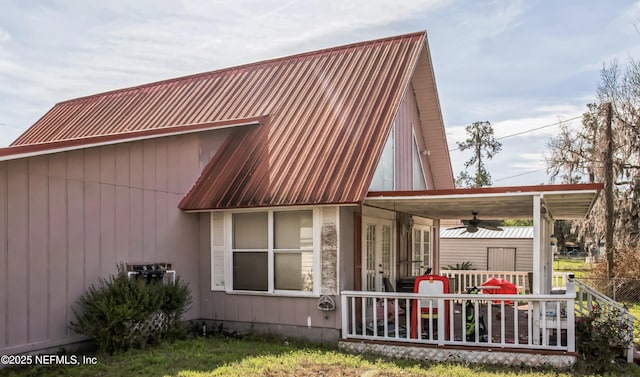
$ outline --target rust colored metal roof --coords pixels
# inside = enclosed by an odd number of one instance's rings
[[[364,200],[402,96],[409,84],[421,53],[426,47],[426,36],[424,31],[400,36],[365,42],[235,67],[96,95],[59,103],[14,142],[13,146],[58,142],[110,135],[116,137],[132,132],[265,116],[269,119],[257,125],[235,128],[179,206],[186,210],[196,210],[266,206],[332,203],[358,203]]]

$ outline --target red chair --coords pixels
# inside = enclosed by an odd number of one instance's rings
[[[420,320],[428,319],[431,327],[434,320],[437,320],[439,314],[444,314],[445,329],[440,329],[441,333],[444,332],[445,339],[448,339],[449,333],[449,301],[445,299],[444,303],[443,312],[439,313],[438,300],[432,299],[418,299],[412,301],[411,314],[411,338],[417,338],[417,331],[418,315],[417,311],[418,305],[418,301],[420,301]],[[414,285],[414,293],[419,293],[428,295],[435,294],[444,294],[449,293],[449,278],[438,275],[425,275],[416,277]],[[432,308],[430,313],[430,305]],[[424,326],[422,331],[424,332]]]

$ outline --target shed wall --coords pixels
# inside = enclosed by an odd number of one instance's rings
[[[56,346],[82,339],[68,329],[69,321],[73,319],[71,307],[90,285],[98,283],[98,279],[116,272],[116,263],[125,262],[137,263],[171,262],[178,275],[190,284],[194,298],[198,297],[199,282],[198,237],[198,216],[179,211],[177,205],[197,178],[208,157],[223,141],[228,131],[221,130],[204,133],[159,138],[0,162],[0,352],[15,353]],[[195,300],[187,316],[194,318],[199,316],[199,301]]]
[[[487,270],[487,248],[516,248],[516,271],[532,271],[533,267],[533,244],[531,239],[482,239],[460,238],[440,238],[440,268],[459,263],[463,263],[468,261],[472,263],[474,268],[478,270]]]

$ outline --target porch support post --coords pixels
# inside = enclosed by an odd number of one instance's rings
[[[542,230],[541,199],[539,194],[533,196],[533,269],[532,293],[537,295],[541,293],[541,287],[540,282],[542,275],[542,259],[541,261],[542,253]]]
[[[542,230],[541,199],[540,195],[538,194],[533,196],[533,264],[532,295],[540,295],[541,290],[542,266],[542,251],[541,234]],[[533,326],[532,343],[537,345],[541,344],[540,340],[540,326],[541,310],[539,301],[534,301],[533,308]]]

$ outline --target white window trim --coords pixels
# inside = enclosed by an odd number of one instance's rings
[[[429,186],[428,181],[425,175],[425,167],[422,160],[422,153],[419,147],[416,136],[413,123],[411,124],[412,132],[412,148],[416,149],[418,153],[418,162],[420,165],[420,170],[423,182],[425,186],[425,190],[430,190]],[[412,158],[411,156],[412,164],[412,187],[415,191],[414,183],[414,179],[413,175],[414,171],[413,167],[414,161],[414,154],[412,149]]]
[[[278,296],[309,297],[320,297],[321,279],[321,214],[320,207],[288,207],[286,208],[256,209],[243,209],[224,212],[225,252],[225,292],[231,294],[261,295]],[[274,273],[273,224],[273,212],[308,210],[312,209],[313,223],[313,261],[314,265],[313,270],[313,286],[312,291],[278,290],[274,289]],[[233,252],[232,243],[233,235],[232,214],[241,212],[268,212],[268,218],[268,291],[259,291],[233,290]]]
[[[428,230],[429,234],[429,259],[426,264],[433,269],[433,235],[434,227],[429,225],[419,224],[415,224],[412,230],[414,233],[412,237],[415,235],[415,231],[417,230],[421,231],[421,239],[424,234],[424,230]],[[422,238],[420,241],[420,254],[421,268],[425,265],[425,261],[421,259],[423,259],[424,254],[424,250],[421,249],[424,244],[424,240]],[[411,259],[414,260],[415,254],[415,238],[412,241]],[[424,273],[424,271],[421,272]]]

